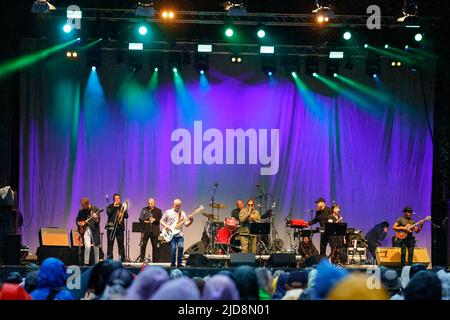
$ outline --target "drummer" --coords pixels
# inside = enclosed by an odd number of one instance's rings
[[[237,208],[231,211],[231,216],[239,221],[239,215],[240,211],[244,208],[244,203],[242,199],[238,199],[236,202],[236,206]]]

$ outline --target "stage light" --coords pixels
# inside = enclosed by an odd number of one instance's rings
[[[66,24],[63,26],[63,31],[66,33],[70,33],[72,31],[72,27],[70,25]]]
[[[274,46],[261,46],[260,49],[260,53],[263,54],[274,54]]]
[[[92,66],[91,70],[94,71],[96,71],[96,66]]]
[[[385,49],[388,49],[389,47],[388,43],[387,45],[386,43],[384,46]]]
[[[191,62],[184,59],[187,59],[182,52],[169,52],[168,57],[168,68],[172,70],[175,73],[180,72],[183,67],[186,64],[190,64]]]
[[[317,77],[319,75],[315,72],[313,72],[312,75],[313,77]]]
[[[161,17],[166,20],[170,20],[174,18],[175,16],[175,14],[173,10],[163,10],[161,14]]]
[[[330,59],[343,59],[344,57],[344,52],[342,51],[330,51],[329,56]]]
[[[415,41],[419,42],[423,39],[423,35],[420,33],[416,33],[414,37]]]
[[[314,73],[318,73],[319,69],[319,60],[317,56],[310,56],[305,59],[305,74],[310,76],[314,74]]]
[[[336,78],[338,75],[337,73],[334,73],[333,76],[334,77]]]
[[[352,36],[352,34],[348,31],[347,31],[343,34],[343,38],[346,40],[350,40]]]
[[[172,69],[173,73],[178,73],[178,69],[175,67],[173,68]]]
[[[234,33],[233,29],[231,27],[227,27],[225,31],[225,35],[228,37],[232,37]]]
[[[269,70],[267,74],[270,76],[272,76],[273,73],[270,71]]]
[[[378,74],[375,73],[371,76],[375,79],[378,78]]]
[[[70,58],[72,57],[72,52],[68,51],[67,50],[66,55],[69,59]]]
[[[72,55],[73,58],[77,58],[78,56],[77,52],[73,52]]]
[[[200,70],[200,74],[204,74],[206,72],[204,70]]]
[[[299,58],[296,56],[285,56],[281,58],[281,64],[286,74],[293,76],[295,78],[299,72],[300,69],[299,64]]]
[[[138,29],[139,34],[143,36],[144,36],[148,33],[148,29],[147,27],[142,25],[142,27],[141,25]]]
[[[409,48],[409,46],[407,45],[405,45],[405,50],[408,50]]]
[[[266,33],[264,29],[259,29],[257,32],[258,39],[259,38],[261,39],[265,37]]]
[[[247,11],[243,0],[232,0],[228,1],[225,1],[223,4],[225,11],[227,11],[227,15],[230,16],[247,16]]]
[[[234,55],[230,58],[230,62],[233,63],[240,63],[242,62],[242,58],[240,56]]]
[[[131,43],[130,41],[129,46],[129,50],[143,50],[143,43]]]
[[[316,13],[316,21],[320,24],[326,23],[330,20],[335,18],[335,14],[331,7],[331,1],[315,0],[317,8],[311,12]]]
[[[79,54],[75,51],[67,51],[65,55],[66,55],[67,58],[72,59],[77,59],[78,55]]]
[[[135,16],[146,17],[154,17],[156,13],[156,11],[153,6],[153,2],[145,3],[139,2],[137,8],[135,12]]]
[[[364,48],[368,48],[368,44],[364,44]]]
[[[154,70],[154,72],[158,72],[159,68],[158,70],[158,67],[155,67]]]
[[[293,78],[297,78],[297,74],[294,70],[292,73],[291,71],[291,74]]]
[[[202,74],[209,70],[209,56],[206,54],[195,54],[194,57],[194,66],[196,71]]]
[[[273,56],[265,56],[261,58],[262,66],[262,71],[266,74],[270,76],[271,76],[275,73],[277,68],[276,63],[275,57]]]
[[[44,0],[36,0],[32,6],[31,11],[33,13],[47,13],[51,10],[56,10],[56,7],[49,3],[48,1]]]
[[[402,62],[401,61],[393,60],[391,61],[390,62],[390,67],[394,68],[398,68],[402,66]]]
[[[204,44],[199,44],[197,47],[197,52],[206,52],[211,53],[212,51],[212,45]]]

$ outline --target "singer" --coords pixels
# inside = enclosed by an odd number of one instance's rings
[[[239,234],[240,236],[242,253],[252,253],[256,254],[257,236],[250,234],[250,223],[259,222],[261,219],[260,213],[254,209],[254,200],[250,198],[247,202],[247,207],[242,209],[239,214],[239,219],[241,224],[239,230]]]

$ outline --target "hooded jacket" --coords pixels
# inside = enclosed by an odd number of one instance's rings
[[[38,276],[38,284],[37,289],[32,292],[31,296],[33,300],[73,300],[73,296],[68,290],[64,289],[66,286],[67,275],[65,266],[61,260],[54,258],[46,258],[43,262],[40,268]]]

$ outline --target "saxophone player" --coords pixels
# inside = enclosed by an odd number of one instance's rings
[[[250,198],[247,202],[247,207],[242,209],[239,214],[239,219],[241,224],[239,229],[239,233],[241,241],[242,253],[252,253],[256,254],[257,236],[250,234],[250,223],[257,222],[261,221],[260,213],[254,209],[254,200]]]

